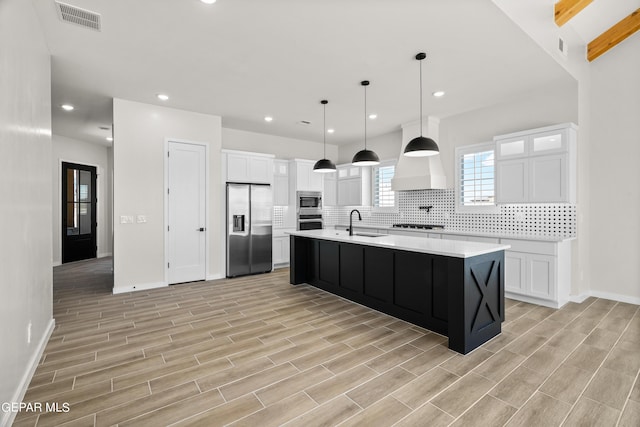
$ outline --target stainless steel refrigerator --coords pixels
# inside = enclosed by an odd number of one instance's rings
[[[272,196],[270,184],[247,184],[227,183],[227,237],[226,276],[231,277],[268,272],[272,271]]]

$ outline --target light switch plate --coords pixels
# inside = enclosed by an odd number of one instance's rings
[[[136,219],[137,223],[146,223],[147,221],[146,215],[137,215]]]
[[[134,217],[130,215],[124,215],[120,216],[120,223],[123,224],[132,224],[134,221]]]

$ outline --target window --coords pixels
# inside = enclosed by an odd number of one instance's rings
[[[388,210],[397,211],[396,194],[391,188],[391,181],[394,176],[395,168],[395,161],[388,161],[386,162],[382,162],[380,165],[372,167],[372,200],[373,210],[382,211]]]
[[[470,146],[456,148],[456,211],[465,212],[480,212],[493,213],[498,211],[495,201],[495,146],[492,142]]]

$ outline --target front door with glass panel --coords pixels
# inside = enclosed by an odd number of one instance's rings
[[[62,262],[64,263],[96,257],[96,201],[96,168],[91,166],[62,162]]]

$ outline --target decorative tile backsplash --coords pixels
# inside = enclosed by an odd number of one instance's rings
[[[446,190],[425,190],[402,192],[398,194],[399,213],[384,213],[372,212],[372,208],[367,206],[357,207],[364,219],[361,224],[387,226],[397,223],[412,223],[444,225],[447,230],[464,232],[468,231],[493,233],[516,234],[545,237],[576,237],[576,206],[569,204],[508,204],[499,206],[500,212],[495,214],[483,214],[455,213],[455,189]],[[324,207],[324,227],[331,227],[337,224],[347,224],[349,212],[355,207]],[[420,206],[434,206],[428,213],[426,209],[419,209]],[[274,221],[276,215],[274,207]]]
[[[285,226],[285,210],[289,207],[283,206],[274,206],[273,209],[273,227],[276,228],[284,228]]]

